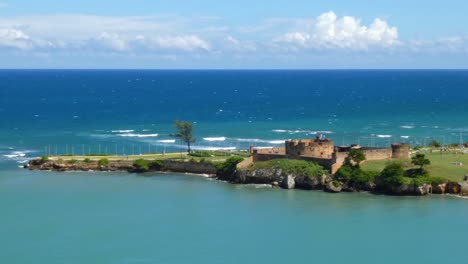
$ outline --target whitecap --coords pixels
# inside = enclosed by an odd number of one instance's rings
[[[282,140],[271,140],[273,141],[269,141],[268,143],[273,144],[283,144],[286,142]]]
[[[137,134],[131,133],[128,133],[124,134],[118,134],[118,136],[125,137],[136,137],[141,138],[152,137],[156,137],[159,135],[157,134]]]
[[[402,126],[400,126],[400,128],[409,129],[414,129],[415,127],[416,126],[404,125]]]
[[[163,143],[175,143],[176,140],[159,140],[156,142]]]
[[[224,137],[205,137],[207,138],[203,138],[203,140],[208,141],[224,141],[227,139]]]
[[[401,136],[401,138],[408,139],[410,137],[408,136]]]
[[[376,135],[376,137],[381,138],[390,138],[393,136],[391,135]]]
[[[110,132],[115,133],[131,133],[135,131],[130,129],[126,130],[125,129],[123,130],[113,130]]]
[[[275,129],[271,131],[277,133],[279,133],[299,134],[299,133],[316,135],[317,134],[331,134],[335,133],[333,131],[321,130],[318,131],[308,130],[299,129],[295,130],[277,129]]]

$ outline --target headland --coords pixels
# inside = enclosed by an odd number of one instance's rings
[[[49,156],[31,160],[25,167],[32,170],[69,171],[126,171],[132,173],[143,173],[148,177],[157,172],[172,172],[202,174],[235,184],[269,184],[273,187],[288,189],[320,190],[333,193],[342,192],[356,192],[365,191],[377,194],[402,195],[454,194],[468,197],[468,178],[460,174],[453,177],[442,177],[431,174],[431,168],[427,168],[430,163],[424,154],[419,154],[420,150],[414,151],[408,144],[400,143],[391,144],[388,148],[374,148],[362,147],[356,144],[345,146],[335,146],[332,140],[319,137],[314,139],[287,140],[282,148],[260,149],[250,147],[249,151],[224,152],[208,151],[196,151],[189,153],[175,153],[127,156],[96,155],[84,156]],[[435,154],[431,151],[423,150],[429,158],[446,157],[446,153]],[[447,163],[446,166],[463,166],[462,161],[457,164]],[[461,152],[457,158],[463,160],[468,157]]]

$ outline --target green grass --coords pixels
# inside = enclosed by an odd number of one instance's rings
[[[194,157],[190,156],[185,153],[167,153],[163,155],[159,153],[157,154],[131,155],[125,156],[106,155],[100,156],[95,155],[89,156],[90,155],[82,156],[59,156],[55,157],[51,156],[49,160],[58,160],[60,159],[64,161],[75,160],[82,160],[87,159],[90,161],[97,161],[101,159],[107,159],[110,161],[122,160],[126,160],[133,161],[141,159],[148,160],[158,160],[173,159],[188,160],[192,159],[198,162],[198,161],[202,160],[212,162],[223,162],[231,156],[226,155],[226,156],[201,157]]]
[[[428,153],[421,152],[432,162],[427,168],[431,176],[436,177],[441,177],[449,180],[456,181],[461,181],[464,175],[468,174],[468,154],[462,155],[460,154],[456,155],[449,153],[441,152],[443,153],[436,152],[432,153],[426,152]],[[381,171],[390,160],[382,160],[380,161],[371,161],[365,162],[362,166],[363,170],[368,170]],[[406,167],[410,166],[410,159],[406,160],[402,160],[406,166]],[[455,162],[460,162],[464,165],[459,166],[452,164]]]

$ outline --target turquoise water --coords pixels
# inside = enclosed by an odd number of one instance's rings
[[[63,173],[4,170],[0,179],[0,257],[1,263],[345,263],[465,263],[468,258],[466,247],[468,200],[447,196],[417,197],[391,197],[366,194],[333,194],[292,190],[288,191],[258,186],[238,186],[191,175],[160,174],[148,177],[116,173]]]

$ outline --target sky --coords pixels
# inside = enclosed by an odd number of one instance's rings
[[[47,0],[0,0],[0,68],[15,69],[31,68],[58,69],[242,69],[468,69],[468,0],[447,0],[443,1],[427,0],[331,0],[323,1],[301,0],[248,0],[225,1],[217,0],[135,0],[131,1],[115,0],[92,0],[69,1]]]

